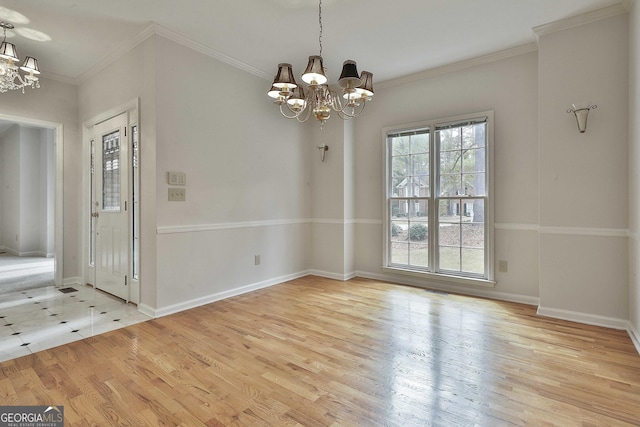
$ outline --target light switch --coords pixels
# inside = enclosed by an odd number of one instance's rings
[[[168,172],[168,184],[171,185],[186,185],[186,174],[182,172],[170,172],[172,171]]]
[[[186,199],[186,189],[184,188],[169,188],[168,191],[168,201],[183,201],[183,203]]]

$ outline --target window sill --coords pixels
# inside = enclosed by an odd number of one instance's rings
[[[496,283],[495,281],[491,280],[476,278],[455,276],[437,273],[403,269],[394,267],[383,266],[382,269],[386,272],[396,274],[400,274],[424,279],[438,283],[457,285],[473,286],[489,288],[495,287]]]

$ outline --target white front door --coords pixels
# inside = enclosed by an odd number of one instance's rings
[[[129,230],[128,200],[129,146],[127,132],[127,114],[122,114],[94,126],[95,145],[94,184],[95,206],[94,210],[95,226],[95,287],[128,301],[130,298],[127,277],[129,266],[129,246],[128,242]]]

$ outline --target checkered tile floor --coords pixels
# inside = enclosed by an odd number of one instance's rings
[[[22,291],[0,294],[0,362],[26,355],[151,319],[137,311],[136,307],[88,286],[73,285],[57,287],[53,286]]]

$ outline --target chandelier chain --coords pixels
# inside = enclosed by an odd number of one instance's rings
[[[319,56],[322,57],[322,35],[323,31],[322,18],[322,0],[320,0],[319,3]]]
[[[346,120],[358,116],[363,112],[365,105],[373,97],[372,73],[364,71],[360,75],[357,70],[355,61],[351,60],[344,61],[338,84],[343,90],[339,93],[330,88],[322,59],[323,49],[322,40],[323,34],[322,11],[322,0],[318,0],[319,48],[319,55],[310,55],[307,67],[301,77],[307,85],[306,89],[296,83],[290,63],[280,63],[271,88],[267,93],[279,107],[281,113],[284,117],[304,122],[312,116],[319,120],[321,129],[330,116],[333,110],[341,119]]]

